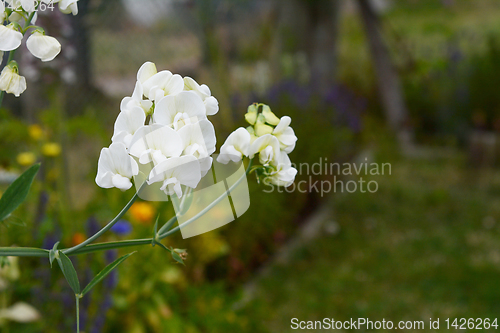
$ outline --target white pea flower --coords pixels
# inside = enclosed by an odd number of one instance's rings
[[[212,165],[212,158],[210,157],[215,151],[216,137],[214,128],[211,122],[206,119],[203,119],[196,123],[183,126],[178,132],[183,142],[183,155],[191,155],[197,158],[200,163],[200,167],[203,176],[209,170]]]
[[[276,127],[273,131],[272,134],[279,140],[281,149],[288,154],[294,150],[297,138],[292,128],[289,126],[291,122],[291,118],[288,116],[283,116]]]
[[[5,66],[0,75],[0,90],[13,94],[18,97],[25,91],[27,86],[25,77],[19,75],[18,72],[17,62],[13,61]]]
[[[77,4],[78,0],[58,0],[52,2],[54,3],[58,2],[60,11],[65,14],[69,14],[72,13],[73,15],[77,15],[78,13],[78,6]]]
[[[290,186],[293,182],[297,173],[297,168],[292,167],[290,159],[287,154],[282,153],[278,162],[276,166],[276,171],[271,172],[268,178],[270,182],[278,186],[282,186],[286,187]]]
[[[98,163],[98,170],[96,180],[97,185],[103,188],[109,188],[116,187],[123,191],[129,189],[132,185],[130,179],[134,176],[138,174],[139,170],[137,163],[127,152],[125,145],[123,143],[115,142],[110,145],[109,148],[103,148],[101,151]]]
[[[240,127],[229,135],[225,142],[220,149],[220,153],[217,159],[219,163],[227,164],[230,160],[234,162],[240,161],[243,157],[249,155],[250,141],[250,133],[244,128]]]
[[[145,114],[149,114],[152,107],[153,103],[152,101],[143,99],[143,87],[141,82],[137,81],[134,91],[132,96],[123,98],[120,106],[120,110],[124,111],[124,110],[136,107],[140,107]]]
[[[113,142],[122,142],[126,147],[128,149],[132,140],[133,136],[139,128],[143,127],[146,119],[146,116],[142,108],[138,106],[134,106],[127,109],[122,110],[118,116],[114,125],[114,133],[112,139]]]
[[[26,45],[28,49],[35,57],[39,58],[44,62],[51,61],[60,53],[61,49],[61,45],[55,37],[47,36],[42,32],[36,29],[26,42]]]
[[[11,51],[17,49],[21,44],[22,39],[24,35],[20,32],[19,32],[13,23],[6,26],[0,24],[0,51]]]
[[[182,195],[182,190],[181,185],[184,185],[193,188],[197,186],[201,179],[201,173],[199,161],[193,156],[187,155],[185,156],[168,159],[159,164],[150,172],[148,184],[159,182],[163,182],[160,190],[164,191],[167,195],[172,195],[175,193],[180,198]]]
[[[218,102],[215,97],[211,96],[211,92],[209,87],[205,84],[199,85],[195,80],[190,77],[184,77],[184,91],[191,91],[195,92],[199,96],[200,96],[205,105],[206,109],[206,115],[214,115],[218,112],[219,108]]]
[[[181,76],[177,74],[172,74],[170,71],[166,70],[157,73],[152,76],[148,79],[143,82],[144,94],[147,98],[156,102],[159,102],[163,97],[177,94],[183,91],[184,85],[183,80]]]
[[[210,155],[215,151],[216,137],[214,128],[211,122],[205,119],[203,119],[196,123],[186,125],[177,132],[182,139],[184,149],[183,152],[184,155],[193,155],[196,157]]]
[[[258,138],[250,145],[249,152],[249,157],[252,158],[259,152],[259,160],[262,165],[270,165],[268,164],[277,165],[280,157],[280,147],[278,139],[270,134],[266,134]]]
[[[155,165],[160,163],[171,157],[177,157],[181,155],[183,148],[182,140],[179,134],[174,130],[168,126],[157,124],[144,126],[137,130],[132,140],[129,151],[131,155],[139,158],[139,163],[144,164],[154,162]]]
[[[153,119],[156,123],[172,126],[177,130],[186,124],[195,123],[200,120],[205,118],[205,107],[200,97],[196,93],[188,91],[183,91],[175,95],[169,95],[159,101],[155,108]]]

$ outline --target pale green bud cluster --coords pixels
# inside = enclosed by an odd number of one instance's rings
[[[276,126],[279,124],[280,120],[271,110],[269,106],[261,103],[254,103],[249,106],[245,115],[245,120],[251,125],[246,128],[251,136],[252,142],[257,138],[267,134],[272,134]]]

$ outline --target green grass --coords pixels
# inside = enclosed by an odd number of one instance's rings
[[[500,220],[500,173],[466,169],[461,166],[461,158],[448,161],[400,161],[393,164],[393,175],[379,179],[379,191],[375,194],[345,194],[334,198],[335,220],[340,226],[340,232],[332,236],[325,236],[297,251],[289,265],[274,268],[271,274],[260,282],[261,293],[244,312],[271,332],[292,332],[290,325],[291,317],[303,320],[321,320],[326,317],[344,320],[363,317],[373,320],[422,320],[428,325],[429,318],[441,318],[441,327],[446,318],[464,317],[469,318],[495,318],[500,312],[498,280],[500,273],[500,226],[494,222]]]

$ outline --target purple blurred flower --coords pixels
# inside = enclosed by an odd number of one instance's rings
[[[122,236],[130,234],[132,231],[132,226],[130,222],[125,220],[119,220],[110,230],[116,234]]]

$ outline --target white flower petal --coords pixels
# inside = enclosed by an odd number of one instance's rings
[[[155,108],[153,119],[156,123],[172,126],[180,128],[186,123],[190,122],[193,123],[205,118],[205,107],[200,97],[194,92],[183,91],[175,95],[167,96],[159,101]],[[179,126],[177,123],[178,121],[182,123]]]
[[[137,74],[137,80],[141,83],[143,83],[157,73],[156,65],[154,63],[150,62],[145,62],[140,68]]]
[[[18,74],[8,65],[4,67],[4,68],[0,74],[0,90],[7,91],[5,92],[13,94],[17,97],[26,90],[27,85],[26,84],[26,79]]]
[[[96,180],[97,185],[104,188],[116,187],[122,190],[128,189],[131,187],[123,178],[129,179],[138,174],[139,170],[138,166],[135,160],[127,153],[125,145],[122,143],[112,143],[109,148],[102,148],[98,163],[98,170]]]
[[[143,108],[135,106],[129,109],[122,110],[118,116],[115,123],[114,128],[114,133],[112,139],[113,142],[121,142],[125,144],[126,148],[129,148],[132,138],[136,131],[144,125],[146,118]]]
[[[180,197],[182,193],[180,190],[180,185],[184,185],[192,188],[196,187],[201,179],[200,165],[197,159],[192,156],[183,156],[181,157],[171,158],[154,167],[149,176],[149,184],[157,182],[163,182],[162,188],[166,194],[171,195],[175,193]]]
[[[143,82],[144,91],[144,95],[148,98],[153,100],[158,101],[165,96],[177,94],[183,90],[184,84],[181,76],[177,74],[173,75],[170,71],[166,70],[157,73],[150,77],[150,78]]]
[[[135,134],[131,142],[130,150],[130,154],[139,158],[140,164],[145,164],[153,161],[157,163],[169,157],[178,157],[182,153],[183,147],[182,140],[179,134],[174,130],[168,126],[164,126],[159,124],[155,124],[141,127]]]
[[[26,45],[28,49],[35,57],[39,58],[44,62],[51,61],[60,53],[61,49],[61,45],[56,38],[49,36],[44,35],[37,31],[30,36],[26,42]]]
[[[0,51],[11,51],[17,49],[21,45],[22,37],[23,39],[23,34],[15,29],[15,28],[12,24],[7,26],[0,25]]]
[[[253,158],[255,154],[259,153],[259,158],[260,162],[264,165],[270,164],[277,165],[280,157],[280,148],[278,139],[274,136],[270,134],[267,134],[257,138],[251,145],[249,150],[249,154],[250,158]]]

